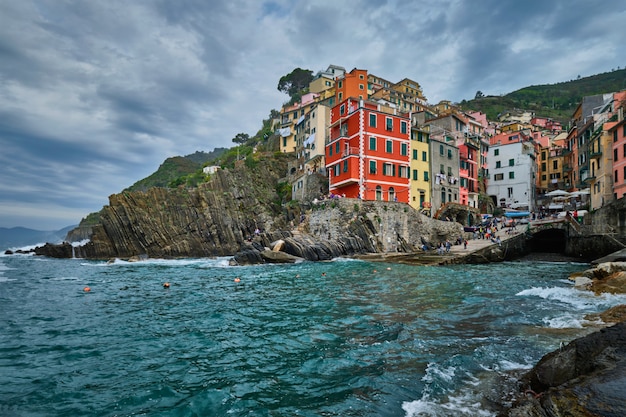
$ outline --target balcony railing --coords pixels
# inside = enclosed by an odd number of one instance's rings
[[[343,150],[342,155],[342,157],[352,156],[357,155],[358,157],[359,153],[359,148],[355,147],[350,147],[348,148]]]
[[[598,158],[602,156],[602,152],[599,148],[599,150],[591,150],[589,154],[589,157],[592,158]]]

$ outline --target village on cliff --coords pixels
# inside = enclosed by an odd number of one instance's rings
[[[533,213],[573,210],[595,210],[626,194],[626,124],[624,120],[626,90],[584,97],[572,115],[569,124],[521,110],[499,115],[498,120],[488,120],[486,114],[478,111],[464,111],[447,100],[433,105],[428,103],[418,82],[408,79],[392,82],[356,68],[348,72],[341,66],[332,65],[316,74],[296,103],[292,101],[282,107],[273,127],[279,138],[280,152],[293,154],[296,158],[288,168],[293,200],[311,201],[320,194],[319,179],[311,180],[320,175],[326,178],[330,196],[406,203],[430,217],[441,218],[447,204],[458,204],[478,213],[511,210]],[[207,173],[219,167],[205,167]]]

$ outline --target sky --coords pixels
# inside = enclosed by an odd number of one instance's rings
[[[487,95],[505,94],[527,86],[562,82],[626,67],[626,53],[623,24],[626,20],[626,2],[563,0],[441,0],[437,1],[365,0],[338,1],[334,0],[232,0],[226,1],[172,0],[0,0],[0,227],[25,227],[41,230],[56,230],[79,223],[82,218],[108,204],[108,196],[119,192],[156,171],[165,158],[231,146],[237,133],[255,134],[272,109],[278,110],[290,98],[276,89],[280,77],[299,67],[316,73],[332,65],[362,69],[394,83],[406,77],[419,82],[429,102],[471,100],[479,90]]]

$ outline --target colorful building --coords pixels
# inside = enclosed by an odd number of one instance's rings
[[[409,154],[410,144],[410,120],[407,114],[398,112],[394,107],[376,102],[354,98],[348,98],[338,103],[331,111],[331,121],[325,156],[329,180],[329,190],[331,194],[366,200],[398,201],[408,203],[410,192],[409,188],[410,168]],[[358,72],[355,79],[360,80]],[[338,87],[337,94],[341,91]]]
[[[414,113],[412,116],[411,140],[410,155],[411,153],[410,166],[411,170],[410,185],[410,199],[409,203],[412,207],[429,215],[431,214],[431,205],[430,162],[429,131],[428,127],[418,126],[417,117]]]
[[[626,122],[625,118],[626,108],[626,90],[620,93],[622,98],[617,100],[616,105],[616,115],[615,120],[612,125],[608,127],[608,131],[612,138],[613,164],[613,193],[615,199],[623,198],[626,194]]]

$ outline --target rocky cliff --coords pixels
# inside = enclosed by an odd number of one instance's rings
[[[197,188],[152,188],[146,191],[125,192],[109,196],[109,204],[100,211],[98,224],[80,226],[68,234],[67,242],[89,241],[85,244],[48,245],[36,249],[37,254],[58,257],[79,257],[97,259],[143,257],[159,258],[228,256],[235,255],[238,263],[250,263],[273,261],[259,255],[269,246],[274,247],[277,240],[283,241],[280,251],[296,257],[312,260],[324,260],[339,256],[376,252],[403,252],[419,250],[423,244],[456,239],[462,234],[462,227],[458,223],[433,220],[419,213],[406,204],[390,202],[365,202],[354,199],[323,200],[309,206],[305,212],[298,204],[284,203],[278,193],[282,175],[286,170],[287,158],[278,155],[259,159],[255,163],[218,171]]]
[[[260,157],[253,166],[241,165],[233,169],[219,170],[197,188],[152,188],[146,191],[126,192],[109,196],[109,204],[99,212],[99,224],[79,227],[68,234],[67,240],[71,242],[89,239],[89,244],[73,247],[68,244],[59,246],[51,245],[35,249],[37,254],[61,257],[80,257],[102,259],[139,256],[158,257],[195,257],[231,255],[238,251],[241,245],[257,228],[270,230],[284,228],[286,217],[282,210],[276,185],[286,170],[286,158],[277,157]]]

